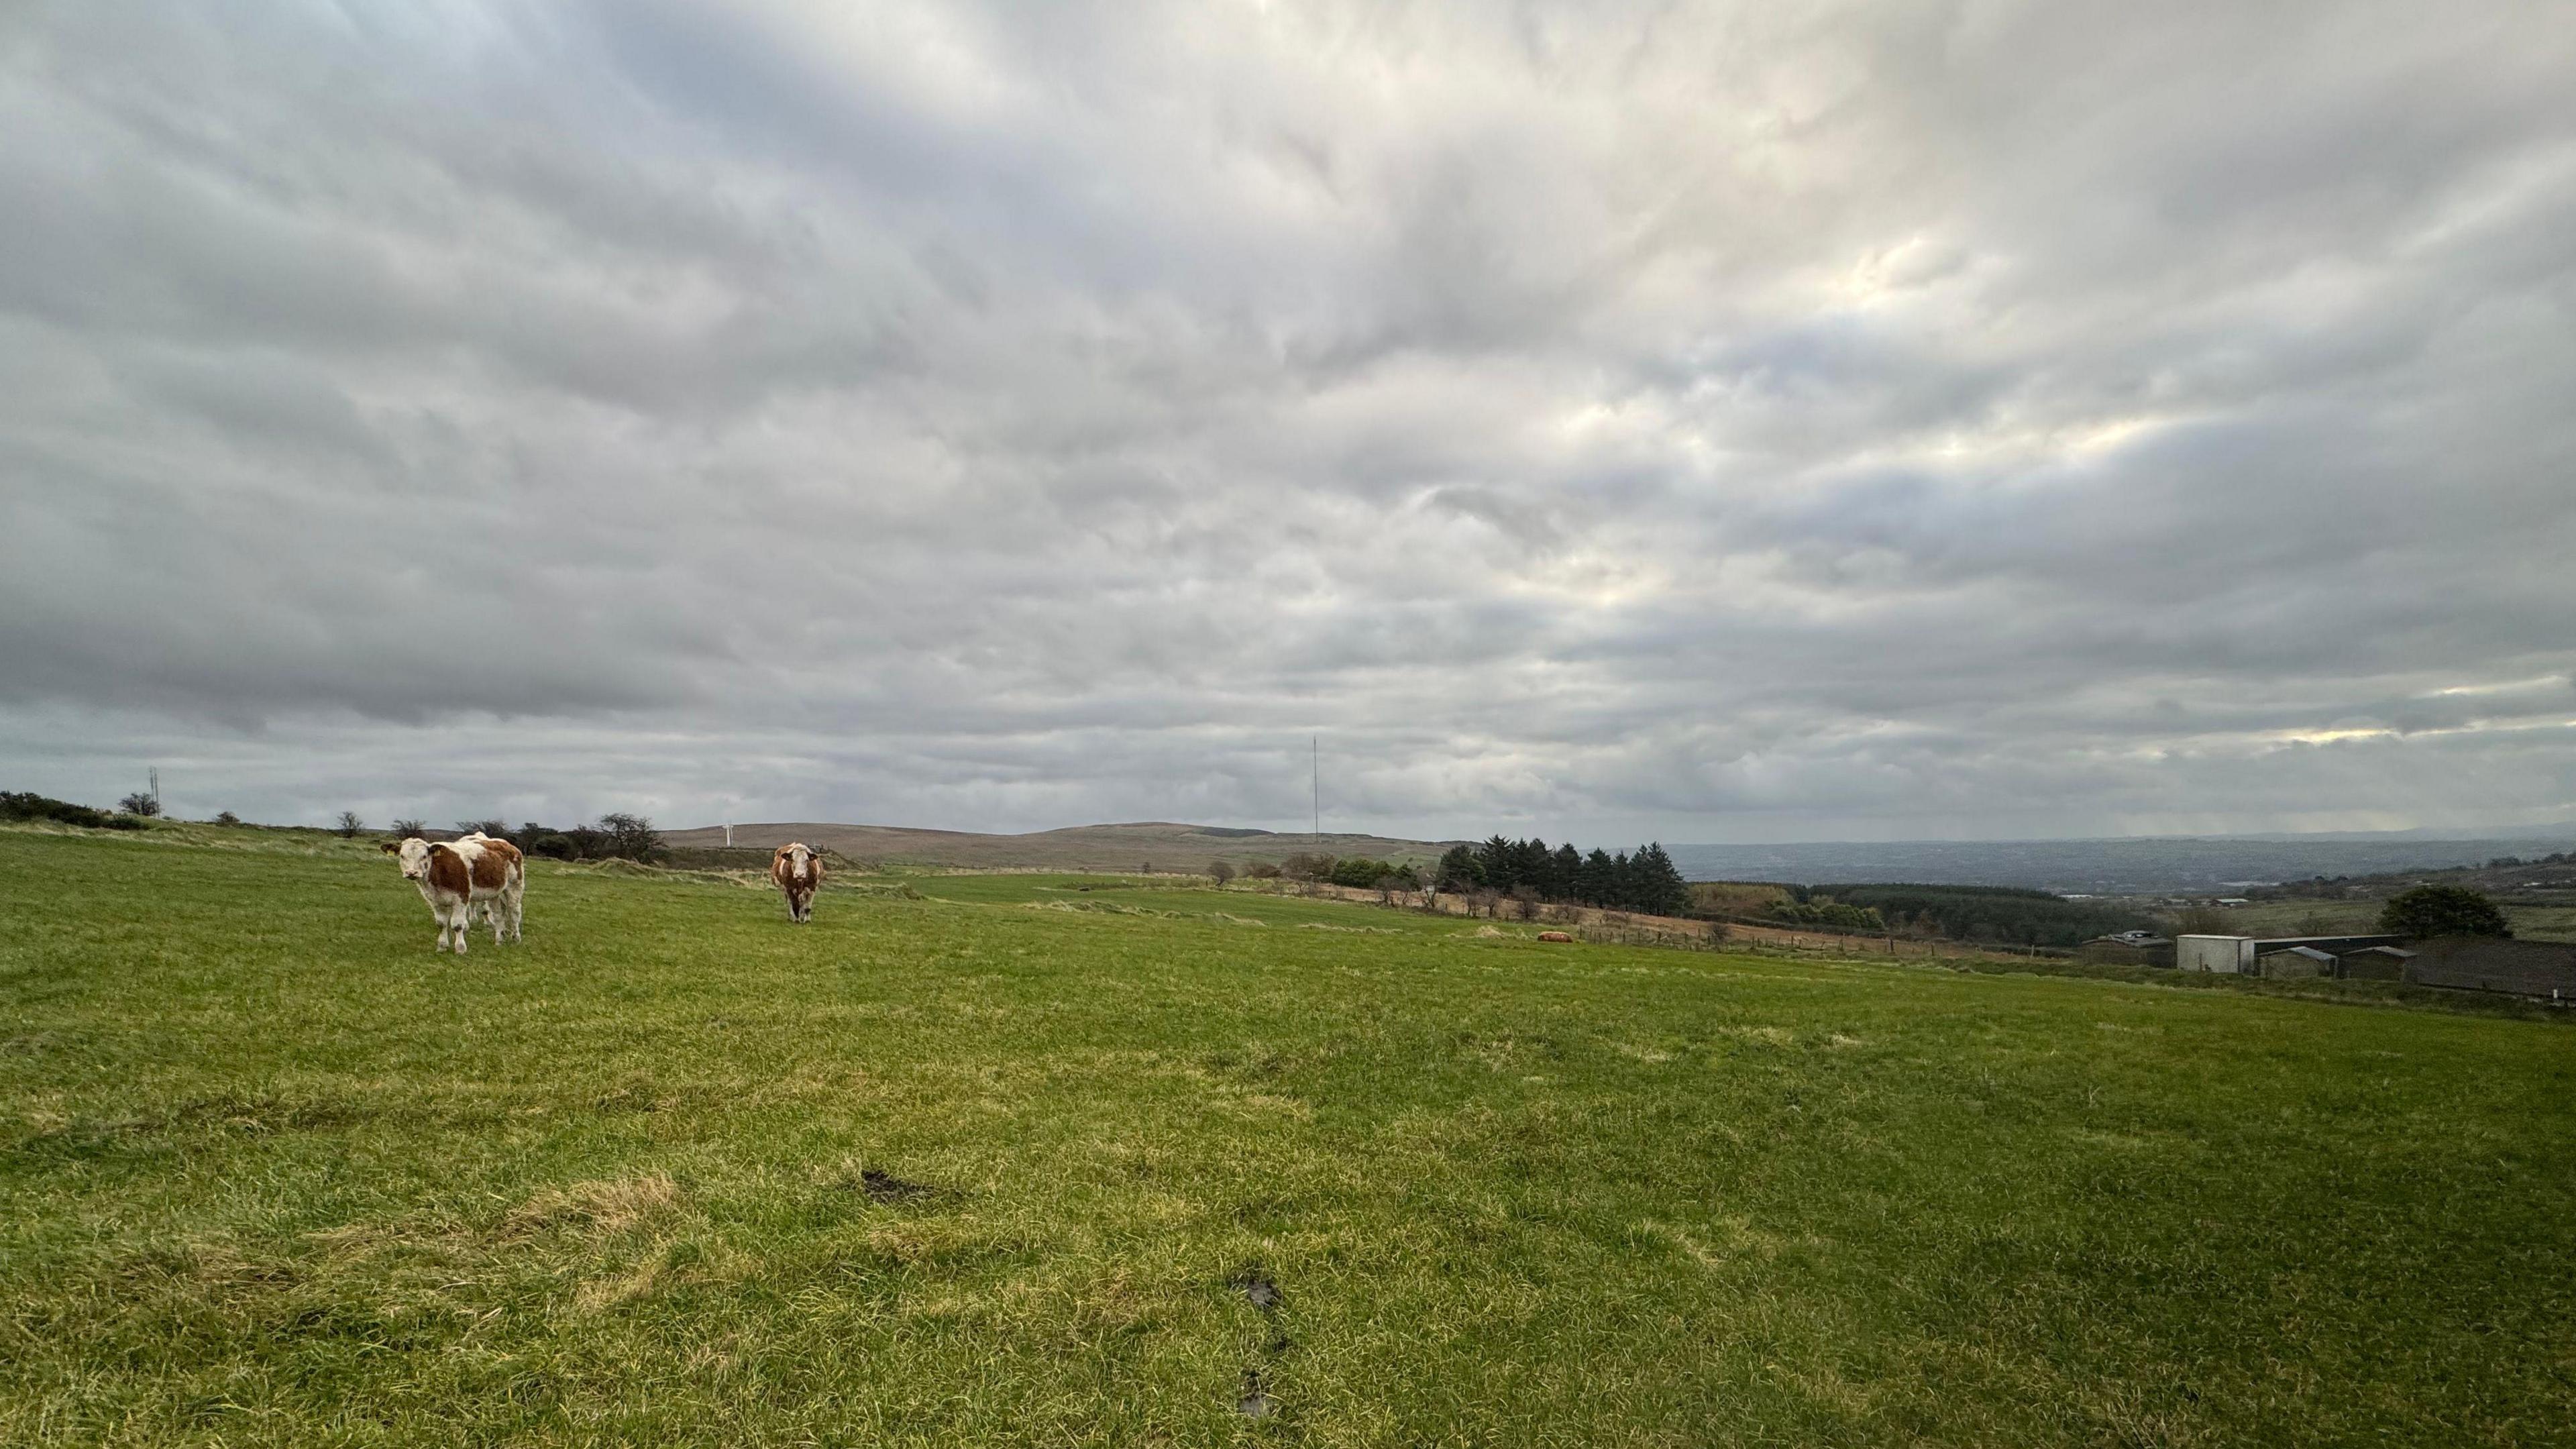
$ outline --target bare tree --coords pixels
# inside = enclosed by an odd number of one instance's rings
[[[365,828],[362,819],[356,812],[345,810],[339,814],[335,832],[343,838],[352,838]]]
[[[427,827],[424,821],[416,819],[397,819],[390,828],[393,834],[399,838],[411,838],[423,835]],[[343,820],[344,824],[354,819],[354,813],[344,812]]]
[[[233,826],[242,823],[234,811],[225,810],[218,813],[213,822],[220,825]]]
[[[1235,866],[1222,859],[1211,862],[1207,874],[1218,886],[1222,887],[1231,881],[1236,875]]]
[[[119,801],[119,809],[134,816],[151,817],[161,814],[160,801],[153,795],[143,792],[132,792]]]
[[[600,817],[598,828],[608,839],[608,854],[642,863],[649,863],[663,854],[663,840],[648,818],[620,812],[611,812]]]

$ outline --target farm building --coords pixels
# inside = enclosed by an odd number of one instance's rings
[[[2388,935],[2265,939],[2239,936],[2185,935],[2176,939],[2176,960],[2181,969],[2296,977],[2324,976],[2498,992],[2576,1003],[2576,943],[2473,937],[2450,937],[2416,941]]]
[[[2333,953],[2306,945],[2292,945],[2257,954],[2255,965],[2257,973],[2268,978],[2330,977],[2338,974],[2339,958]]]
[[[2181,969],[2227,973],[2255,973],[2262,957],[2300,947],[2321,954],[2331,960],[2354,950],[2375,946],[2393,946],[2403,938],[2392,935],[2325,936],[2286,938],[2260,938],[2218,935],[2182,935],[2176,939],[2177,964]]]
[[[2498,992],[2576,1002],[2576,944],[2483,937],[2446,937],[2414,942],[2415,957],[2403,964],[2403,979],[2412,984]]]
[[[2416,952],[2393,946],[2365,947],[2343,954],[2340,964],[2340,974],[2344,979],[2402,981],[2406,965],[2417,956]]]

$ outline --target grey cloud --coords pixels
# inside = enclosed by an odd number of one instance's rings
[[[15,16],[0,34],[0,285],[0,764],[25,786],[110,798],[156,762],[208,811],[817,816],[1013,829],[1159,815],[1285,825],[1303,814],[1302,742],[1326,736],[1328,812],[1391,830],[1654,833],[1677,839],[2496,823],[2576,816],[2571,650],[2576,278],[2576,29],[2528,7],[2199,6],[1407,7],[506,7],[70,9]]]

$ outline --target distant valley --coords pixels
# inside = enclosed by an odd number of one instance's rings
[[[2243,884],[2445,868],[2576,848],[2576,824],[2560,831],[2443,840],[2415,833],[2125,838],[2025,841],[1828,842],[1748,845],[1667,843],[1671,856],[1689,879],[1831,884],[1871,882],[2009,886],[2102,895],[2207,894]],[[1019,834],[991,834],[871,825],[790,822],[735,825],[736,846],[767,848],[797,838],[855,860],[939,868],[1197,872],[1219,858],[1239,866],[1311,851],[1419,864],[1435,860],[1450,843],[1341,832],[1320,836],[1170,822],[1104,824]],[[724,843],[720,826],[668,831],[673,846],[703,848]],[[1633,848],[1636,841],[1586,841],[1581,847]]]
[[[2477,865],[2499,857],[2531,857],[2576,847],[2576,826],[2559,836],[2521,835],[2512,838],[2434,839],[2408,833],[2371,836],[2156,837],[2031,841],[1669,845],[1669,852],[1690,879],[1772,881],[1823,884],[1874,882],[2009,886],[2105,895],[2206,894],[2250,882],[2285,882],[2319,876],[2356,876]]]

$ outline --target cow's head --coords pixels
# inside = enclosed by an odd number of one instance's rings
[[[417,880],[422,879],[426,871],[431,848],[430,843],[419,837],[411,837],[398,842],[387,842],[383,847],[384,851],[397,857],[403,875],[408,879]]]

